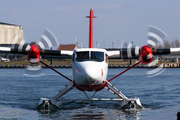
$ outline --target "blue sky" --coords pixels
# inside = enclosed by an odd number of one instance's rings
[[[114,47],[118,47],[118,40],[121,46],[122,41],[131,42],[133,41],[133,44],[141,47],[141,46],[146,44],[147,38],[148,25],[152,25],[157,27],[163,30],[168,36],[168,40],[172,41],[176,39],[180,40],[180,1],[176,0],[153,0],[149,1],[141,0],[91,0],[31,0],[1,0],[0,15],[0,21],[3,22],[15,24],[23,26],[24,32],[24,39],[29,42],[32,41],[38,41],[44,30],[47,28],[52,31],[58,40],[60,44],[70,44],[75,43],[75,36],[77,36],[78,46],[82,42],[83,47],[88,47],[89,33],[89,19],[86,18],[89,14],[90,7],[94,10],[94,14],[98,17],[94,19],[94,47],[97,41],[100,45],[105,40],[105,47],[112,47],[112,42],[114,42]]]

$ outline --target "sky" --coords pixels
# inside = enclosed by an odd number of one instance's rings
[[[133,42],[133,45],[142,46],[147,44],[147,40],[148,26],[152,25],[157,27],[164,31],[168,36],[167,40],[172,41],[176,39],[180,40],[180,1],[176,0],[148,0],[150,1],[144,0],[0,0],[1,7],[0,8],[0,22],[10,23],[22,26],[24,31],[24,39],[29,42],[38,41],[46,28],[47,28],[55,35],[58,40],[60,44],[75,44],[75,36],[77,36],[78,47],[79,46],[87,47],[89,46],[89,19],[86,18],[89,14],[91,7],[94,11],[94,15],[98,17],[93,19],[94,23],[94,47],[97,47],[97,44],[101,45],[104,41],[103,47],[108,48],[112,48],[112,41],[113,43],[113,47],[116,48],[122,45],[122,43],[126,43]]]

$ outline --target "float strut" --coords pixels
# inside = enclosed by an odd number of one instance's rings
[[[41,61],[40,62],[54,71],[68,80],[72,82],[72,80],[67,77],[54,69],[45,63]]]

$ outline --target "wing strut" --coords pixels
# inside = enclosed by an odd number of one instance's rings
[[[45,63],[41,61],[40,62],[54,71],[63,77],[72,82],[72,80],[62,74],[51,67]]]
[[[142,62],[140,60],[139,62],[130,67],[124,71],[114,77],[107,81],[110,82],[111,81],[122,74],[134,67],[140,63]]]

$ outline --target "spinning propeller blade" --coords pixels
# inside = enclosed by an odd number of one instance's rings
[[[158,57],[155,57],[157,58],[153,60],[153,56],[156,55],[165,55],[176,54],[180,54],[180,48],[158,48],[159,46],[163,46],[163,43],[166,38],[167,40],[167,35],[165,32],[158,28],[154,26],[149,26],[147,44],[149,44],[142,47],[141,48],[137,46],[133,47],[132,44],[132,43],[125,44],[127,48],[123,47],[124,43],[124,41],[122,42],[121,49],[108,49],[108,54],[110,59],[125,59],[134,58],[138,58],[140,57],[141,62],[149,65],[147,66],[152,66],[157,65]],[[147,71],[148,78],[149,77],[154,76],[159,74],[163,72],[165,70],[163,67],[163,65],[159,65],[161,66],[152,70]],[[131,67],[121,73],[109,80],[110,81],[114,79],[118,76],[122,74],[132,68],[132,65]],[[140,63],[140,62],[139,62],[134,65],[133,66],[133,67]]]
[[[56,50],[58,47],[59,43],[56,38],[55,36],[50,30],[46,29],[43,35],[41,36],[40,41],[37,42],[38,45],[43,49],[50,49],[53,48],[51,49]]]
[[[39,40],[36,44],[35,42],[36,45],[27,45],[26,50],[26,51],[30,51],[28,53],[28,60],[30,61],[31,65],[29,66],[27,66],[27,68],[24,74],[31,77],[37,77],[43,75],[42,71],[41,67],[42,68],[40,64],[38,64],[41,60],[40,52],[40,48],[43,49],[49,49],[53,48],[54,49],[59,44],[55,44],[58,43],[58,42],[52,33],[53,32],[50,32],[47,28],[44,33],[41,37],[40,42]],[[21,43],[23,44],[20,44],[19,50],[23,49],[24,48],[20,47],[25,45],[25,42]]]
[[[26,68],[25,75],[33,77],[37,77],[38,76],[43,75],[41,68],[42,68],[40,64],[38,64],[41,60],[41,55],[45,54],[52,55],[53,55],[54,52],[53,51],[48,51],[48,49],[52,49],[55,50],[57,49],[59,44],[56,38],[52,32],[50,30],[46,29],[44,33],[41,37],[39,41],[35,43],[29,44],[28,44],[24,41],[22,41],[18,48],[18,52],[19,51],[25,50],[23,51],[28,51],[28,59],[32,64]],[[60,53],[55,52],[56,53],[60,55]],[[47,50],[44,50],[45,49]]]
[[[147,42],[149,47],[150,46],[153,50],[153,54],[156,55],[162,52],[163,53],[168,54],[170,53],[166,53],[166,49],[158,49],[159,46],[163,46],[163,43],[165,39],[167,39],[168,36],[167,35],[164,31],[154,26],[151,26],[150,24],[148,32],[148,37]],[[146,73],[147,76],[150,77],[155,76],[161,73],[166,69],[162,67],[164,66],[162,64],[160,65],[156,68],[152,70],[148,70]],[[149,66],[154,66],[158,64],[158,56],[156,56],[152,62],[147,65]]]
[[[159,44],[160,45],[163,45],[163,40],[164,40],[168,37],[166,33],[160,29],[154,26],[149,25],[151,26],[149,26],[148,37],[148,41],[147,39],[148,46],[152,47],[153,48],[157,48]]]

